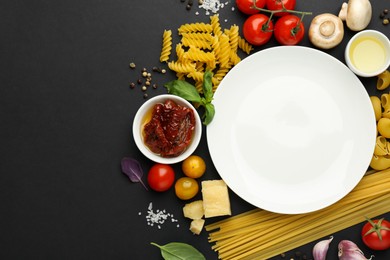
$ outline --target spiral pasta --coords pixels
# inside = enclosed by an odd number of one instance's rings
[[[194,72],[195,70],[195,64],[193,63],[184,63],[172,61],[171,61],[169,62],[168,63],[168,67],[172,70],[179,73],[185,73],[183,74]]]
[[[203,32],[210,33],[212,32],[212,28],[211,24],[201,23],[192,23],[188,24],[185,24],[181,26],[180,26],[178,30],[179,34],[185,33],[198,32]]]
[[[238,47],[247,54],[251,54],[249,53],[253,50],[253,46],[248,43],[244,38],[240,37],[239,38],[238,43]]]
[[[222,34],[222,29],[220,25],[219,18],[219,16],[218,15],[214,15],[210,17],[210,22],[212,29],[213,34],[218,37],[220,37]]]
[[[168,30],[166,33],[164,30],[163,45],[161,53],[160,61],[167,62],[169,69],[175,72],[178,78],[183,80],[188,79],[193,81],[197,90],[202,93],[203,77],[205,70],[211,70],[214,74],[212,78],[213,90],[214,92],[223,78],[234,65],[238,64],[241,60],[238,52],[241,51],[245,54],[249,55],[253,48],[245,39],[240,37],[239,32],[239,27],[235,25],[230,26],[230,28],[222,30],[218,14],[210,16],[210,23],[189,23],[181,25],[178,29],[178,33],[181,37],[180,43],[176,44],[175,48],[177,61],[169,61],[170,52],[172,48],[172,37]]]
[[[182,40],[182,44],[187,47],[191,46],[191,45],[201,49],[206,49],[210,50],[211,48],[211,42],[206,41],[197,39],[192,39],[183,37]]]
[[[172,47],[172,31],[170,30],[164,30],[163,37],[162,46],[162,50],[160,56],[160,62],[167,62],[171,53]]]

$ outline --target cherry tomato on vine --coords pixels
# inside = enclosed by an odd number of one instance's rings
[[[274,27],[273,23],[269,18],[267,15],[261,14],[256,14],[249,16],[246,20],[243,25],[243,33],[244,37],[249,43],[253,45],[258,46],[262,45],[268,42],[272,36],[272,32]]]
[[[251,7],[253,7],[253,0],[236,0],[236,4],[238,9],[245,14],[249,15],[259,13],[260,11]],[[266,3],[266,0],[256,0],[256,6],[259,8],[264,8]]]
[[[386,220],[382,219],[379,219],[375,220],[368,220],[368,222],[363,226],[362,231],[361,233],[363,242],[370,248],[374,250],[385,250],[390,248],[390,222]]]
[[[175,179],[175,174],[173,169],[171,166],[164,164],[158,164],[160,163],[153,165],[148,172],[147,181],[151,189],[156,190],[154,191],[162,192],[167,190],[172,187],[173,184]]]
[[[280,17],[275,24],[274,29],[274,34],[275,38],[280,44],[285,45],[295,45],[299,43],[303,38],[305,33],[304,25],[300,18],[299,17],[295,15],[290,14]]]
[[[295,10],[296,0],[266,0],[266,8],[271,11],[282,10],[284,5],[284,7],[285,9],[290,10]],[[276,16],[283,16],[288,14],[288,12],[279,12],[274,14]]]
[[[181,177],[176,181],[175,186],[175,192],[177,197],[183,200],[188,200],[192,198],[197,194],[199,190],[199,186],[196,180],[192,178],[186,177]]]

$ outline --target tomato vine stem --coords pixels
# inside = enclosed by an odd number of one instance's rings
[[[299,11],[295,10],[286,9],[283,3],[284,2],[281,2],[282,6],[282,9],[276,10],[270,10],[262,8],[257,7],[256,4],[256,0],[253,0],[253,4],[252,8],[260,11],[265,12],[270,14],[270,18],[272,18],[273,15],[277,13],[285,12],[295,14],[299,14],[301,15],[301,19],[303,19],[304,15],[312,15],[312,12]]]
[[[285,7],[282,0],[280,0],[282,5],[282,9],[276,10],[269,10],[264,8],[260,8],[256,6],[256,0],[253,0],[253,4],[252,8],[258,10],[262,12],[265,12],[270,14],[268,21],[263,25],[263,31],[266,31],[272,18],[273,18],[274,14],[279,13],[285,12],[293,14],[299,14],[301,15],[300,20],[302,21],[305,15],[312,15],[312,12],[308,12],[302,11],[292,10],[285,8]],[[297,26],[299,27],[299,23]]]

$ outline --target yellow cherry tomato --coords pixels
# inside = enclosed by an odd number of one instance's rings
[[[188,200],[192,198],[197,194],[199,190],[199,186],[196,180],[192,178],[186,177],[181,177],[176,181],[175,186],[175,192],[177,197],[183,200]]]
[[[206,169],[206,165],[204,160],[199,156],[195,155],[191,155],[183,161],[182,166],[182,170],[187,177],[194,178],[200,178],[205,173]]]

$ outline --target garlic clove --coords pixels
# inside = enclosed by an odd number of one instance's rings
[[[338,254],[339,260],[367,260],[367,259],[364,255],[364,254],[358,247],[354,242],[347,240],[342,240],[338,245]],[[370,257],[369,260],[372,259],[373,256]]]
[[[313,248],[313,252],[312,252],[314,260],[326,260],[326,255],[329,248],[329,245],[333,239],[333,236],[332,236],[328,239],[317,242]]]

